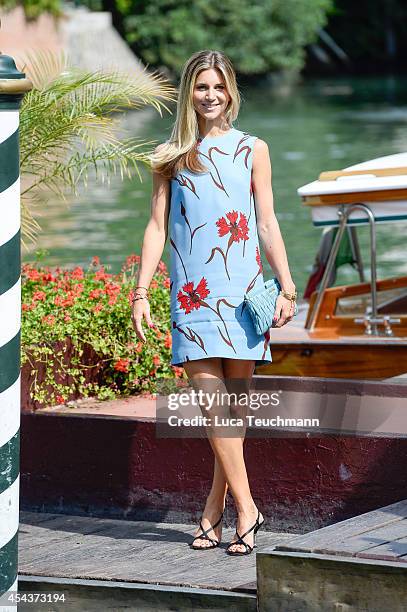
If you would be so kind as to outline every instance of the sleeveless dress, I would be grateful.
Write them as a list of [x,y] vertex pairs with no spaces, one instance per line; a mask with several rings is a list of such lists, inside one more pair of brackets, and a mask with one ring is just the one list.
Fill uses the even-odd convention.
[[259,290],[264,287],[251,176],[255,137],[232,127],[225,135],[197,139],[200,159],[209,171],[202,173],[195,173],[183,168],[171,181],[171,195],[169,219],[172,356],[171,364],[180,366],[184,361],[213,357],[256,360],[256,365],[272,362],[269,344],[269,329],[262,335],[257,334],[243,299],[246,292]]

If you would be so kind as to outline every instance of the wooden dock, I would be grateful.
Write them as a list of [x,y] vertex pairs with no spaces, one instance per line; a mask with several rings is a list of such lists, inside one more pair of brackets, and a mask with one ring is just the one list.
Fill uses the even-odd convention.
[[[263,531],[258,532],[256,553],[246,557],[229,557],[224,550],[235,530],[231,527],[224,528],[220,547],[211,551],[194,551],[187,546],[196,527],[190,524],[138,521],[22,511],[19,534],[19,591],[65,593],[66,603],[52,604],[52,612],[64,612],[68,609],[87,611],[113,610],[154,611],[228,610],[250,612],[328,612],[335,610],[345,612],[405,612],[407,608],[407,500],[301,535]],[[39,607],[19,605],[19,612],[26,610],[44,612],[43,603]]]
[[[57,514],[28,512],[24,511],[20,516],[19,545],[19,587],[20,591],[51,592],[65,592],[72,609],[62,603],[52,606],[52,610],[64,612],[68,609],[87,610],[204,610],[225,610],[256,611],[256,554],[245,557],[230,557],[225,552],[226,545],[233,537],[233,527],[223,529],[221,546],[213,551],[194,551],[187,546],[195,529],[192,524],[160,523]],[[282,543],[295,536],[291,534],[269,532],[261,530],[258,534],[256,551]],[[27,610],[34,611],[33,605],[27,606]]]

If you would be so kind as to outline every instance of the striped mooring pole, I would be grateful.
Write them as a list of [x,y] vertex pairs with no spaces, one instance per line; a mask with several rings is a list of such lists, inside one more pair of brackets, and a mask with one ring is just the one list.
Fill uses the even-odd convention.
[[[13,59],[0,53],[0,595],[17,591],[18,556],[19,496],[20,375],[21,279],[20,234],[20,182],[19,159],[19,107],[24,94],[32,88],[32,83],[17,69]],[[1,596],[0,611],[16,610],[16,606],[7,604]]]

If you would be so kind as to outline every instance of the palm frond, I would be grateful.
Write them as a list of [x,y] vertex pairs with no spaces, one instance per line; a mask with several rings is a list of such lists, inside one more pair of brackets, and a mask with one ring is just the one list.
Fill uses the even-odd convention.
[[125,111],[138,109],[144,106],[154,107],[161,115],[164,108],[171,113],[164,101],[173,102],[176,98],[176,90],[160,73],[148,73],[145,67],[132,76],[113,70],[91,72],[72,67],[65,53],[55,54],[49,51],[40,51],[27,54],[23,59],[26,73],[35,86],[23,99],[20,115],[20,145],[21,175],[26,180],[22,195],[22,235],[33,242],[40,228],[33,216],[33,202],[38,191],[47,190],[62,200],[67,189],[76,195],[79,182],[87,187],[90,170],[94,172],[97,179],[110,182],[110,177],[119,174],[122,180],[126,177],[131,177],[134,170],[142,181],[139,164],[148,165],[151,149],[146,148],[157,143],[119,137],[120,118]]

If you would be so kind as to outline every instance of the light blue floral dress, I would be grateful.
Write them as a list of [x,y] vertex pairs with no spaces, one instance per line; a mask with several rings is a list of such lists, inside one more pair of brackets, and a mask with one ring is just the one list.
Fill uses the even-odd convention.
[[236,359],[253,359],[258,364],[272,362],[269,341],[269,329],[265,334],[257,335],[243,300],[245,292],[261,290],[264,286],[251,177],[255,137],[232,127],[225,135],[198,139],[198,149],[201,160],[208,169],[206,173],[194,173],[184,169],[171,180],[171,201],[169,223],[172,356],[171,365],[182,365],[184,361],[213,357],[224,357]]

